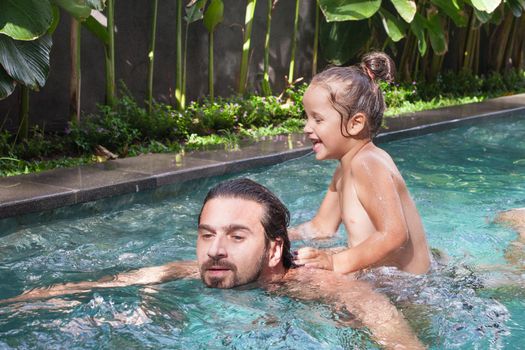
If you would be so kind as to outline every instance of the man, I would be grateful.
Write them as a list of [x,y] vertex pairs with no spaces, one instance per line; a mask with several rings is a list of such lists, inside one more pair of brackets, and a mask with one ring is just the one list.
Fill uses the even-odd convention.
[[[501,223],[506,225],[517,231],[518,237],[508,245],[505,251],[505,257],[507,261],[511,266],[523,269],[525,265],[525,208],[516,208],[510,210],[501,212],[496,216],[495,221],[497,223]],[[520,274],[523,272],[515,271]]]
[[[13,302],[87,292],[94,288],[107,288],[160,283],[179,278],[201,278],[204,284],[213,288],[230,288],[251,283],[255,283],[262,288],[303,299],[329,302],[338,307],[344,307],[369,328],[378,343],[388,348],[423,348],[404,318],[389,301],[386,297],[375,292],[365,283],[332,272],[292,266],[292,259],[287,231],[289,212],[279,199],[265,187],[248,179],[237,179],[221,183],[212,189],[205,198],[198,220],[197,261],[173,262],[160,266],[143,268],[92,282],[69,283],[42,289],[35,289],[1,303]],[[307,283],[311,288],[304,288]]]

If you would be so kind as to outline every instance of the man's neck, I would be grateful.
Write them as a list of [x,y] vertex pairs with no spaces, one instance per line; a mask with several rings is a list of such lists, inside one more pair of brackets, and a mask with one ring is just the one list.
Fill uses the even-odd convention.
[[282,262],[277,265],[277,266],[269,268],[264,271],[259,278],[259,282],[264,284],[269,283],[277,282],[281,280],[286,274],[289,270],[283,266]]

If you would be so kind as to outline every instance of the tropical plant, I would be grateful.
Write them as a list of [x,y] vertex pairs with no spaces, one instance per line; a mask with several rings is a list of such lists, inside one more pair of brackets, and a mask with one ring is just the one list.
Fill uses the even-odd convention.
[[256,4],[256,0],[247,0],[245,15],[245,21],[243,39],[243,48],[242,53],[240,70],[239,87],[238,91],[241,95],[245,93],[247,83],[249,63],[249,58],[251,43],[251,36],[253,23]]
[[299,0],[296,0],[295,7],[294,24],[292,36],[291,47],[291,51],[289,69],[288,80],[288,84],[292,85],[294,81],[295,59],[297,43],[297,37],[299,18],[299,4],[300,4]]
[[[525,3],[521,0],[421,0],[416,2],[412,0],[367,1],[349,0],[342,3],[336,0],[319,0],[319,5],[323,12],[326,21],[322,23],[320,32],[322,51],[326,60],[335,64],[345,64],[370,48],[383,49],[389,47],[394,56],[397,56],[398,68],[402,80],[411,81],[417,77],[430,80],[434,79],[442,69],[447,54],[448,61],[457,72],[464,70],[481,73],[484,66],[489,66],[492,70],[500,71],[511,66],[518,68],[523,56],[523,49],[525,45],[525,16],[520,16],[525,9]],[[449,39],[453,38],[451,53],[449,49]],[[482,58],[486,64],[479,65]]]
[[[176,83],[175,96],[177,107],[182,112],[186,106],[186,77],[187,49],[189,25],[203,18],[203,12],[208,0],[191,0],[186,6],[184,20],[186,24],[184,41],[182,45],[182,36],[181,30],[178,30],[177,35],[177,61],[176,70],[177,76]],[[181,19],[178,17],[176,21],[182,23]],[[184,46],[184,50],[182,50],[182,46]],[[182,60],[182,67],[181,64],[181,58]]]
[[148,79],[147,92],[148,110],[150,114],[152,110],[153,96],[153,86],[154,64],[155,55],[156,37],[157,20],[158,8],[158,0],[153,0],[152,5],[152,15],[151,30],[150,47],[148,55],[149,62],[148,69]]
[[312,76],[313,76],[317,73],[318,59],[318,51],[319,39],[320,17],[320,10],[319,6],[318,1],[316,1],[315,12],[315,17],[314,38],[313,46],[312,65]]
[[81,90],[81,22],[72,16],[71,20],[70,33],[70,45],[71,63],[70,86],[69,84],[70,100],[69,106],[70,114],[70,120],[80,124],[80,112]]
[[279,0],[267,0],[267,23],[265,36],[264,55],[263,79],[261,84],[262,88],[262,91],[265,96],[269,96],[272,95],[272,91],[270,83],[269,75],[270,57],[270,39],[271,27],[272,13],[278,1]]
[[224,6],[222,0],[211,0],[209,5],[204,14],[203,22],[205,26],[209,33],[209,63],[208,67],[209,81],[209,93],[210,99],[213,103],[214,97],[214,33],[216,26],[223,21]]
[[106,95],[106,104],[112,107],[116,106],[116,88],[115,65],[115,35],[114,10],[115,0],[107,0],[106,12],[107,16],[107,25],[108,41],[105,45],[105,67]]
[[[27,138],[28,132],[29,89],[37,90],[44,86],[49,70],[49,57],[52,44],[51,36],[58,23],[59,17],[58,5],[76,18],[83,20],[89,17],[92,8],[98,8],[102,6],[104,0],[3,0],[2,11],[0,15],[0,99],[6,98],[13,92],[16,84],[21,84],[20,133],[21,139]],[[87,28],[97,31],[97,25],[93,23]]]

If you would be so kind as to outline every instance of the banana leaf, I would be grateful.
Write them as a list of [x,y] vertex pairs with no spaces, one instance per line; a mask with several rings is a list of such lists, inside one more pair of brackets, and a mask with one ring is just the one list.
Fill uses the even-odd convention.
[[14,80],[35,90],[37,90],[45,85],[49,70],[49,56],[52,44],[51,35],[46,35],[32,41],[19,41],[0,34],[0,64],[9,76],[13,78]]
[[491,13],[500,5],[501,1],[502,0],[471,0],[472,5],[476,10],[490,14]]
[[5,98],[11,94],[14,90],[16,85],[16,83],[5,71],[1,65],[0,68],[0,100]]
[[410,24],[410,28],[412,32],[413,32],[417,39],[418,45],[418,49],[421,56],[425,55],[427,48],[427,44],[425,38],[426,19],[417,12],[413,20]]
[[336,65],[343,65],[359,54],[361,49],[366,43],[371,34],[367,21],[346,21],[344,22],[330,22],[332,23],[322,22],[320,29],[320,42],[324,59],[329,62]]
[[430,0],[436,7],[450,18],[452,19],[456,26],[461,27],[465,27],[468,23],[468,17],[466,13],[462,7],[456,1],[446,0]]
[[391,0],[391,1],[394,6],[396,10],[403,19],[404,21],[408,23],[412,22],[413,19],[417,10],[415,1],[411,0]]
[[407,31],[407,26],[405,22],[399,19],[387,10],[383,8],[379,11],[381,17],[383,26],[387,34],[392,41],[396,42],[400,40],[405,37],[406,29]]
[[377,12],[381,6],[381,0],[369,0],[365,1],[361,0],[318,0],[319,5],[325,17],[328,22],[351,21],[351,20],[355,21],[369,18]]
[[427,30],[432,48],[435,54],[440,55],[444,55],[448,50],[448,44],[446,40],[445,33],[441,21],[441,16],[437,14],[430,16],[427,22]]
[[210,33],[214,31],[216,26],[223,21],[224,6],[222,0],[211,0],[211,2],[204,14],[203,22],[206,28]]
[[48,0],[2,0],[1,4],[0,19],[0,34],[4,34],[15,40],[23,40],[27,41],[34,40],[42,36],[47,32],[53,21],[53,14],[51,5]]

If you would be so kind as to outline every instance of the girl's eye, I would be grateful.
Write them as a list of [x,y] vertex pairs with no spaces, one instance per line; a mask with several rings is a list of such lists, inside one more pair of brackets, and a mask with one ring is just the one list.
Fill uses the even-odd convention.
[[320,124],[322,121],[323,120],[319,118],[315,118],[314,120],[316,124]]

